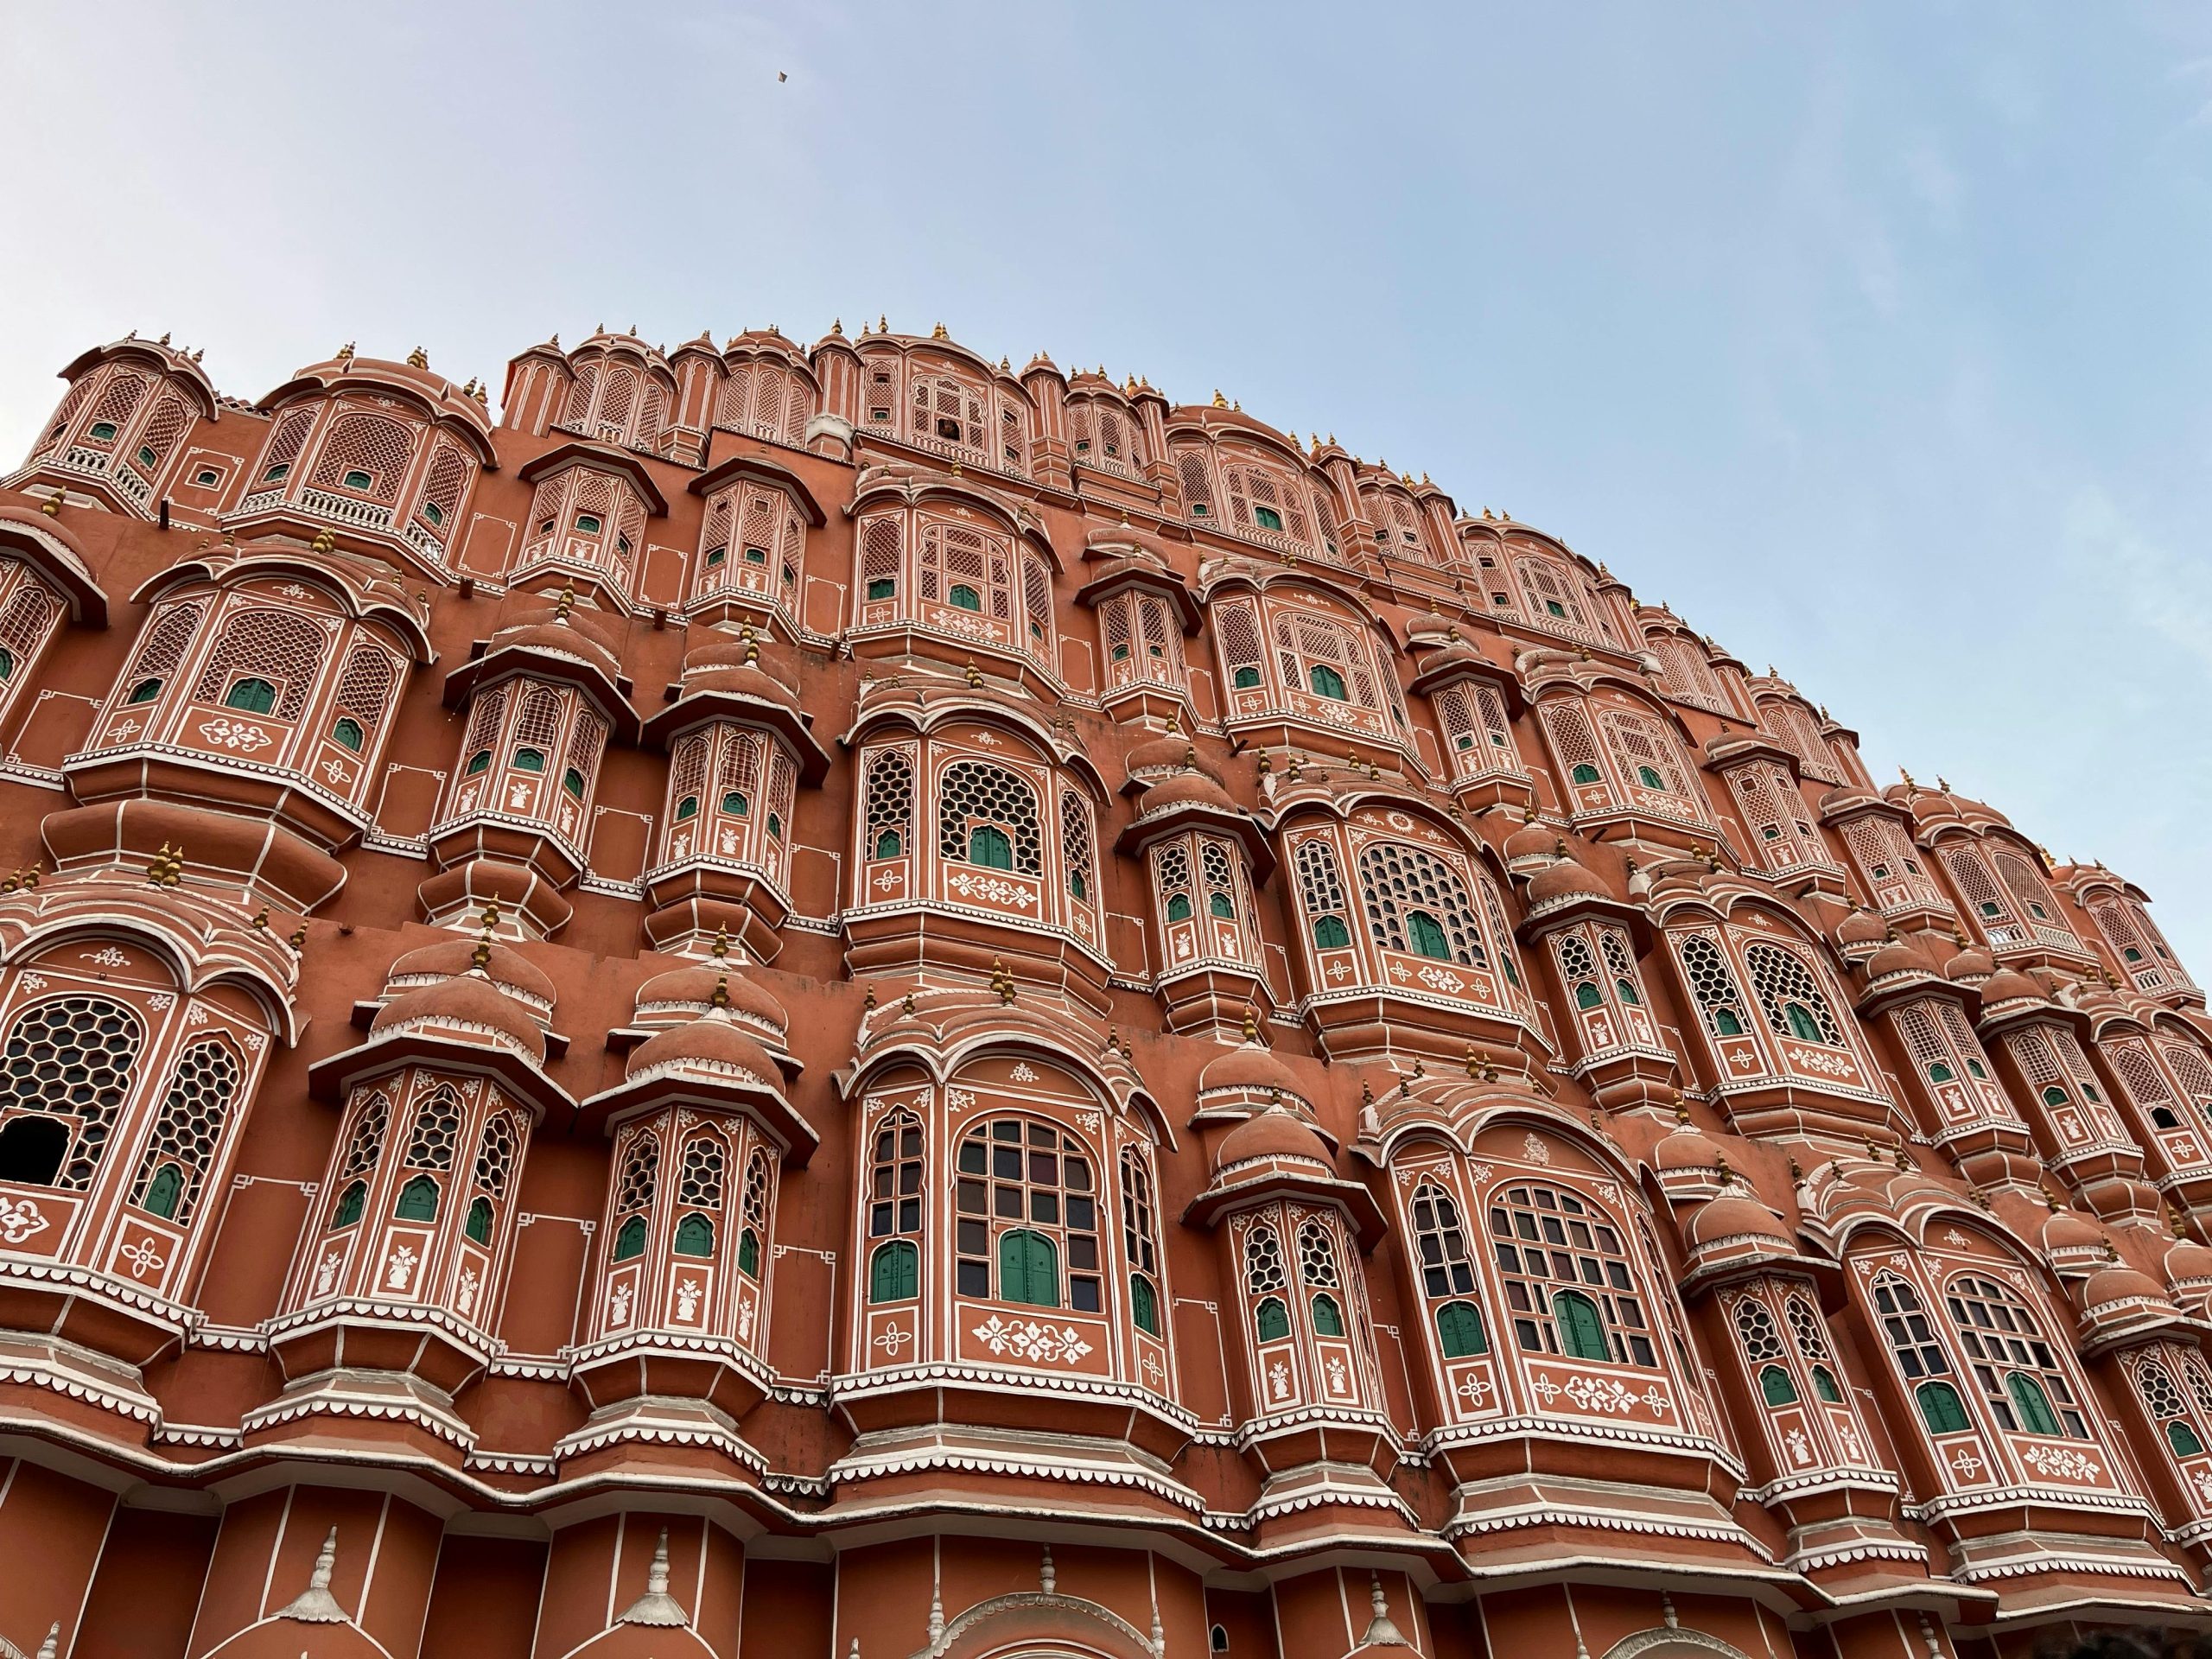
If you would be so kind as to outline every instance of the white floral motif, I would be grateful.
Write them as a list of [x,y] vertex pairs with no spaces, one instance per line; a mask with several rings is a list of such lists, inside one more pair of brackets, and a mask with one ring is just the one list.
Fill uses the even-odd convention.
[[140,728],[138,722],[134,719],[125,719],[111,727],[107,734],[111,741],[128,741]]
[[887,1326],[873,1338],[872,1346],[882,1350],[894,1358],[913,1338],[913,1334],[902,1325],[893,1324]]
[[1490,1385],[1478,1372],[1470,1372],[1463,1379],[1454,1391],[1456,1395],[1472,1408],[1479,1408],[1491,1391]]
[[1846,1077],[1854,1075],[1858,1068],[1848,1057],[1808,1050],[1800,1046],[1793,1046],[1785,1051],[1785,1056],[1795,1066],[1826,1076]]
[[1342,1396],[1349,1393],[1349,1381],[1347,1369],[1340,1355],[1331,1354],[1326,1358],[1324,1368],[1326,1376],[1328,1389],[1332,1395]]
[[610,1297],[609,1313],[610,1324],[616,1326],[627,1325],[633,1293],[633,1287],[627,1281],[614,1287]]
[[13,1200],[0,1195],[0,1242],[10,1245],[20,1244],[48,1229],[51,1223],[29,1198]]
[[34,974],[26,974],[22,976],[20,982],[26,990],[35,992],[43,990],[47,987],[48,982],[43,976]]
[[157,1241],[151,1239],[143,1239],[119,1249],[117,1255],[130,1266],[133,1277],[142,1280],[166,1266],[166,1259],[161,1253]]
[[1466,982],[1459,976],[1445,969],[1431,966],[1420,970],[1417,977],[1433,990],[1452,994],[1457,994],[1465,988]]
[[1073,1364],[1093,1350],[1072,1325],[1059,1330],[1036,1321],[1007,1321],[995,1314],[970,1332],[995,1356],[1011,1352],[1018,1358],[1051,1363]]
[[1949,1465],[1962,1478],[1971,1481],[1976,1479],[1979,1472],[1985,1465],[1984,1461],[1970,1449],[1961,1446],[1949,1460]]
[[737,1336],[740,1341],[749,1341],[753,1333],[756,1312],[755,1306],[752,1300],[747,1300],[740,1303],[737,1312]]
[[2100,1481],[2103,1476],[2100,1462],[2070,1447],[2031,1445],[2021,1451],[2022,1459],[2044,1477],[2085,1482]]
[[473,1314],[480,1286],[480,1276],[473,1268],[465,1268],[460,1275],[456,1287],[456,1306],[459,1313],[465,1316]]
[[342,1259],[341,1251],[334,1248],[321,1258],[316,1268],[315,1289],[316,1296],[324,1296],[331,1294]]
[[1280,1401],[1288,1399],[1290,1395],[1288,1370],[1286,1363],[1278,1357],[1270,1366],[1267,1374],[1271,1398]]
[[185,1017],[187,1025],[194,1028],[204,1026],[210,1017],[205,1006],[194,1001],[188,1006]]
[[948,878],[948,886],[963,898],[979,898],[989,903],[1011,906],[1025,912],[1033,907],[1036,901],[1034,893],[1023,886],[995,877],[977,876],[963,870]]
[[1548,1146],[1540,1136],[1532,1132],[1525,1137],[1523,1147],[1524,1155],[1532,1161],[1541,1166],[1548,1166],[1551,1160],[1551,1154]]
[[411,1246],[403,1243],[396,1246],[387,1258],[385,1268],[386,1287],[396,1290],[407,1288],[418,1258],[416,1251]]
[[114,945],[108,945],[97,951],[79,953],[79,959],[100,967],[113,969],[126,965],[130,959],[126,954]]
[[1784,1438],[1794,1464],[1799,1466],[1806,1465],[1812,1461],[1810,1444],[1802,1429],[1793,1427],[1788,1431]]
[[1020,1062],[1014,1066],[1009,1074],[1012,1080],[1024,1083],[1034,1081],[1039,1074],[1026,1062]]
[[687,1277],[679,1281],[677,1288],[677,1314],[679,1320],[689,1324],[696,1319],[701,1298],[701,1287],[698,1281]]
[[322,769],[327,780],[334,785],[342,786],[351,781],[350,771],[345,765],[334,758],[326,758],[322,764]]
[[146,998],[149,1006],[157,1012],[165,1012],[173,1003],[175,1000],[173,993],[162,992],[154,994]]
[[200,734],[212,743],[232,751],[252,753],[275,742],[268,732],[257,725],[243,721],[233,722],[224,716],[202,721],[198,728]]

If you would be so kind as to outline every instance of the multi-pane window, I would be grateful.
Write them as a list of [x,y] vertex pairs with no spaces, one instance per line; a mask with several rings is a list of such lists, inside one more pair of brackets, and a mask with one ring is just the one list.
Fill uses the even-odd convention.
[[1323,949],[1344,948],[1351,944],[1348,919],[1350,912],[1334,847],[1326,838],[1316,837],[1300,843],[1295,856],[1300,888],[1314,945]]
[[372,1093],[359,1107],[336,1179],[338,1191],[327,1224],[330,1231],[342,1230],[359,1223],[365,1208],[367,1191],[365,1179],[376,1166],[389,1125],[391,1106],[388,1096],[378,1091]]
[[1503,698],[1495,687],[1463,681],[1437,690],[1431,696],[1454,775],[1464,778],[1520,773],[1523,769],[1513,739]]
[[1275,614],[1272,630],[1278,664],[1285,686],[1334,702],[1351,703],[1362,709],[1378,710],[1383,706],[1376,670],[1366,642],[1347,626],[1334,620],[1300,611],[1282,610]]
[[1792,1294],[1784,1304],[1785,1317],[1799,1354],[1810,1368],[1816,1392],[1822,1402],[1840,1403],[1845,1396],[1833,1369],[1833,1362],[1821,1317],[1802,1295]]
[[614,1212],[617,1219],[609,1258],[618,1263],[643,1255],[646,1245],[650,1216],[658,1180],[660,1147],[658,1137],[648,1128],[637,1132],[624,1155],[616,1189]]
[[1488,1351],[1487,1336],[1476,1291],[1476,1275],[1467,1236],[1458,1205],[1452,1196],[1433,1182],[1424,1182],[1415,1189],[1411,1206],[1417,1262],[1424,1294],[1433,1305],[1433,1318],[1444,1358],[1467,1357]]
[[1873,897],[1876,906],[1886,915],[1910,909],[1931,909],[1948,913],[1953,906],[1921,864],[1919,853],[1899,824],[1887,818],[1870,815],[1847,822],[1841,831],[1844,842]]
[[1744,999],[1732,966],[1719,944],[1702,934],[1691,934],[1678,939],[1678,950],[1693,1000],[1708,1032],[1716,1036],[1732,1037],[1744,1034]]
[[1501,1190],[1492,1197],[1488,1212],[1494,1250],[1505,1285],[1507,1306],[1516,1343],[1523,1351],[1649,1367],[1658,1363],[1643,1305],[1636,1294],[1631,1259],[1620,1230],[1589,1201],[1563,1188],[1527,1184]]
[[978,1123],[961,1140],[957,1157],[956,1246],[957,1290],[963,1296],[1091,1313],[1103,1312],[1103,1297],[1094,1166],[1080,1142],[1047,1122],[1007,1116]]
[[1998,1422],[2007,1430],[2082,1440],[2090,1438],[2086,1421],[2053,1346],[2044,1336],[2033,1314],[2018,1296],[1987,1276],[1963,1273],[1949,1281],[1944,1301],[1975,1380]]
[[913,766],[911,756],[902,750],[880,751],[869,763],[865,791],[865,856],[877,860],[903,856],[911,843],[913,803]]
[[1034,875],[1042,870],[1042,845],[1036,796],[1029,785],[1007,769],[980,761],[958,761],[947,767],[939,782],[939,854],[946,859]]
[[1797,1403],[1800,1398],[1795,1378],[1783,1359],[1784,1350],[1782,1337],[1769,1307],[1756,1296],[1745,1295],[1734,1305],[1732,1320],[1742,1351],[1766,1404],[1778,1407]]
[[1152,1179],[1143,1155],[1133,1146],[1122,1153],[1120,1167],[1124,1255],[1129,1268],[1131,1313],[1134,1322],[1141,1330],[1155,1337],[1163,1335]]
[[1752,944],[1745,950],[1745,960],[1768,1026],[1777,1037],[1845,1047],[1846,1037],[1813,970],[1798,955],[1772,944]]
[[1952,1367],[1916,1289],[1904,1280],[1887,1274],[1877,1278],[1872,1293],[1875,1311],[1893,1357],[1931,1433],[1959,1433],[1972,1427],[1964,1405],[1951,1381]]
[[[2207,1448],[2181,1389],[2163,1359],[2145,1358],[2134,1368],[2133,1379],[2142,1405],[2175,1457],[2183,1459],[2202,1456]],[[2192,1382],[2202,1382],[2202,1370],[2199,1361],[2192,1376]],[[2200,1404],[2203,1404],[2203,1389],[2199,1387]]]
[[1406,842],[1385,842],[1369,844],[1359,855],[1362,887],[1371,935],[1377,947],[1475,967],[1489,967],[1489,957],[1468,887],[1458,872],[1433,855]]
[[918,1119],[903,1110],[887,1116],[877,1128],[870,1150],[867,1205],[868,1236],[871,1242],[869,1295],[871,1303],[910,1300],[918,1293],[919,1253],[918,1241],[922,1230],[925,1168],[923,1129]]

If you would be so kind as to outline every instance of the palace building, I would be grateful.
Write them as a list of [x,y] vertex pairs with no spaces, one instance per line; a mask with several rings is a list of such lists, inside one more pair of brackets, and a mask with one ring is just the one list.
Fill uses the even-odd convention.
[[204,1659],[2018,1659],[2095,1626],[2212,1624],[2212,1020],[2139,887],[1937,781],[1877,784],[1846,724],[1549,533],[1211,400],[876,327],[802,346],[773,328],[664,349],[611,332],[516,357],[502,391],[345,349],[250,402],[218,393],[195,353],[136,335],[85,352],[0,505],[0,1656]]

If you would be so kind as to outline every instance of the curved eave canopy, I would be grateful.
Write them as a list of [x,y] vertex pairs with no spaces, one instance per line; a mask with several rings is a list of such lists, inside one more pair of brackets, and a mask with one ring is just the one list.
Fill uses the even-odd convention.
[[264,415],[271,413],[281,404],[304,393],[331,395],[354,384],[365,390],[402,397],[441,429],[464,435],[485,471],[497,471],[501,465],[493,439],[491,420],[484,410],[442,378],[400,363],[356,358],[334,360],[306,367],[262,398],[255,407]]
[[783,739],[799,759],[802,782],[810,786],[821,784],[831,764],[830,753],[810,729],[810,717],[776,702],[726,690],[705,690],[688,694],[645,721],[639,729],[639,742],[649,747],[664,748],[691,728],[713,721],[724,721],[770,730]]
[[1587,918],[1600,918],[1629,930],[1639,953],[1649,950],[1654,936],[1650,916],[1641,906],[1595,893],[1569,895],[1529,914],[1515,931],[1517,940],[1529,945],[1568,923]]
[[632,454],[603,444],[572,439],[525,463],[517,473],[518,481],[531,485],[570,466],[582,466],[621,475],[640,494],[654,516],[666,517],[669,503],[645,465]]
[[165,375],[182,378],[202,399],[201,416],[211,421],[218,417],[220,401],[212,381],[199,362],[154,340],[128,338],[84,351],[60,372],[60,378],[73,384],[90,370],[113,358],[128,356],[139,359]]
[[731,481],[747,480],[765,483],[786,492],[799,504],[810,528],[821,528],[827,521],[827,514],[798,472],[768,457],[736,454],[694,478],[686,487],[690,493],[706,497]]
[[417,665],[427,665],[436,658],[427,629],[427,610],[419,612],[407,605],[396,570],[391,575],[398,597],[385,598],[348,580],[307,549],[264,552],[242,549],[236,559],[209,553],[182,561],[154,574],[130,595],[131,603],[143,604],[180,583],[198,580],[220,584],[257,575],[286,575],[302,578],[337,593],[356,620],[381,620],[391,626],[408,646]]
[[0,550],[23,561],[62,596],[75,626],[102,630],[108,625],[108,600],[73,537],[56,520],[26,508],[0,505]]
[[640,1115],[675,1105],[741,1113],[753,1119],[779,1145],[788,1165],[805,1166],[820,1143],[820,1135],[778,1090],[764,1084],[684,1073],[671,1073],[664,1076],[628,1080],[589,1096],[581,1103],[582,1110],[603,1121],[608,1128]]
[[1181,631],[1185,637],[1196,637],[1202,625],[1202,613],[1181,578],[1171,570],[1154,567],[1147,562],[1133,558],[1122,558],[1111,563],[1074,594],[1075,603],[1093,608],[1108,599],[1126,591],[1135,590],[1154,594],[1167,599],[1176,610]]
[[524,676],[571,684],[584,691],[609,721],[615,738],[625,742],[635,742],[640,722],[628,699],[626,683],[610,679],[603,671],[582,658],[557,655],[532,645],[500,645],[455,668],[446,678],[442,698],[445,707],[460,708],[479,690],[505,677]]
[[1508,716],[1517,717],[1525,710],[1526,699],[1520,680],[1512,670],[1469,650],[1433,658],[1414,676],[1408,689],[1413,692],[1426,696],[1436,690],[1464,680],[1480,680],[1495,687],[1506,701]]
[[556,1107],[574,1111],[576,1103],[529,1058],[496,1044],[419,1030],[402,1030],[372,1035],[356,1046],[314,1063],[308,1069],[309,1093],[316,1099],[337,1102],[353,1086],[411,1064],[490,1077],[531,1111],[540,1123]]
[[1274,871],[1275,862],[1270,839],[1251,816],[1192,800],[1174,804],[1151,815],[1141,811],[1116,838],[1116,852],[1134,855],[1160,837],[1188,828],[1204,829],[1234,837],[1243,845],[1254,886],[1263,884]]
[[1364,1184],[1320,1173],[1287,1169],[1277,1164],[1228,1180],[1218,1179],[1192,1202],[1184,1213],[1183,1222],[1211,1229],[1230,1213],[1281,1198],[1332,1205],[1345,1211],[1354,1224],[1363,1253],[1370,1252],[1387,1233],[1387,1224],[1375,1198]]

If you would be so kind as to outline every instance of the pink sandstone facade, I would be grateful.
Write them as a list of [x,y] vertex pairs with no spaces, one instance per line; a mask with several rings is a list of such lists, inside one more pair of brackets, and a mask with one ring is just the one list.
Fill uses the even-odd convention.
[[2136,887],[2100,864],[2056,865],[1997,809],[1913,780],[1878,787],[1847,728],[1550,535],[1212,401],[1178,406],[1141,380],[988,360],[944,337],[836,329],[807,349],[772,329],[666,351],[608,333],[516,358],[494,420],[485,387],[345,350],[250,404],[218,395],[194,355],[135,336],[85,353],[0,508],[0,1655],[408,1659],[2008,1659],[2092,1625],[2204,1622],[2212,1555],[2212,1020]]

